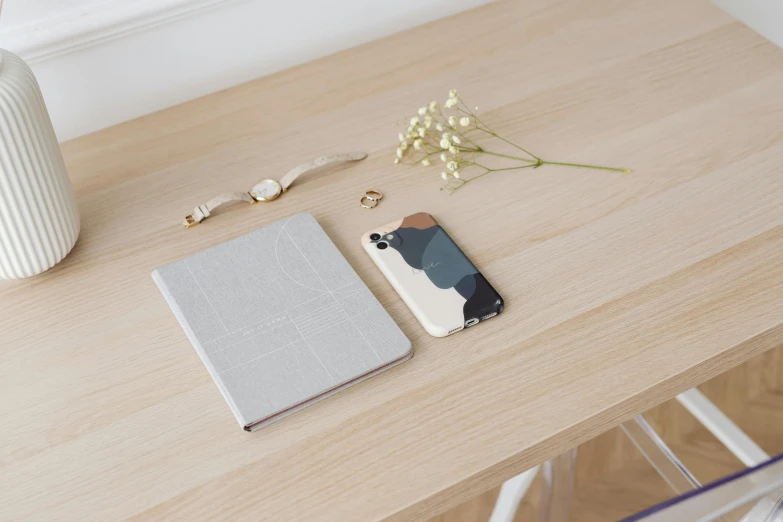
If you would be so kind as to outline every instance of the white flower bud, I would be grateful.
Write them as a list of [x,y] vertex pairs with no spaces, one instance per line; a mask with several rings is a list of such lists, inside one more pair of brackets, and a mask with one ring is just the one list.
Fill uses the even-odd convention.
[[449,140],[450,140],[451,136],[451,134],[447,132],[444,132],[442,135],[442,139]]
[[455,146],[450,146],[449,148],[449,152],[453,155],[457,155],[459,153],[459,149]]
[[455,171],[454,170],[453,175],[456,179],[460,179],[460,175],[459,171]]
[[407,150],[408,146],[408,142],[406,141],[399,144],[399,148],[403,151]]
[[418,117],[412,117],[410,121],[410,124],[412,127],[418,125],[419,121]]
[[448,174],[446,172],[442,172],[441,175],[442,179],[447,180],[448,178]]
[[467,127],[470,123],[470,118],[468,117],[462,117],[459,121],[460,125],[463,127]]
[[394,164],[398,164],[400,163],[400,159],[399,158],[395,158],[394,160]]
[[418,150],[419,150],[422,148],[423,144],[422,140],[420,139],[416,139],[413,143],[414,148]]
[[461,141],[459,137],[455,135],[455,136],[452,137],[452,141],[456,144],[461,144]]
[[452,128],[456,127],[457,123],[457,120],[455,116],[450,116],[448,119],[448,123]]
[[455,161],[451,161],[447,163],[447,169],[451,171],[453,171],[457,170],[458,166],[456,162]]
[[441,131],[445,130],[444,129],[443,125],[441,123],[437,123],[436,126],[436,130]]
[[444,138],[440,142],[440,146],[444,149],[448,149],[450,146],[450,144],[448,140]]
[[400,148],[399,147],[396,151],[396,154],[397,158],[402,158],[403,156],[403,150]]
[[429,105],[429,110],[433,112],[437,110],[438,106],[437,102],[436,101],[432,101]]
[[426,129],[421,127],[418,129],[418,133],[419,137],[425,137],[426,135]]
[[405,137],[402,132],[398,133],[398,141],[401,142],[405,141]]
[[431,163],[429,159],[427,158],[426,158],[421,161],[422,165],[426,166],[430,166]]
[[448,157],[446,153],[444,152],[440,154],[440,158],[442,162],[446,162],[448,161]]
[[458,98],[458,93],[456,89],[453,89],[449,91],[449,96],[451,99],[455,99]]
[[424,116],[427,112],[427,108],[426,107],[422,107],[418,109],[418,113],[420,116]]
[[457,100],[453,98],[449,98],[445,104],[446,108],[451,108],[457,105]]

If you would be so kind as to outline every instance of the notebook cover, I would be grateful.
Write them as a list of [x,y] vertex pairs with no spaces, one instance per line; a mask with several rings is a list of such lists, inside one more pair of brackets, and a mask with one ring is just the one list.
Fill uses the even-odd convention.
[[407,359],[412,355],[411,343],[361,280],[311,214],[301,213],[155,270],[152,276],[239,422],[247,430],[256,429]]

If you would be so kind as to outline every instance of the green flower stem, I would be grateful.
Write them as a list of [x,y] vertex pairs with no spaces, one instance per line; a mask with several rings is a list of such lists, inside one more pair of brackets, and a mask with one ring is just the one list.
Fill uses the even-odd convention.
[[485,172],[472,177],[469,179],[460,179],[461,183],[459,187],[455,187],[454,190],[463,186],[469,182],[472,181],[492,172],[506,171],[511,170],[516,170],[526,168],[535,168],[536,165],[524,165],[513,167],[500,168],[496,169],[492,169],[480,164],[474,162],[473,164],[477,166],[485,169]]
[[522,151],[530,156],[535,160],[540,160],[540,158],[525,149],[506,139],[500,136],[493,131],[489,130],[489,133],[496,138],[501,140],[514,147]]
[[[515,170],[525,168],[535,168],[537,165],[523,165],[512,167],[499,168],[493,169],[480,164],[474,162],[473,164],[479,167],[483,168],[487,171],[481,175],[491,172],[497,172],[502,171]],[[479,176],[477,176],[470,179],[474,179]],[[465,180],[468,181],[470,180]]]
[[474,118],[477,123],[481,124],[484,128],[482,129],[476,125],[476,127],[498,139],[499,139],[531,156],[535,160],[541,159],[520,146],[500,136],[485,124],[465,103],[462,99],[459,99],[459,103],[463,105],[465,109],[457,108],[458,111],[463,113],[470,117]]
[[553,162],[542,160],[541,159],[539,165],[555,165],[577,167],[610,171],[626,173],[630,173],[633,171],[629,169],[618,168],[603,166],[591,165],[574,163],[558,162]]
[[483,150],[477,146],[478,152],[532,163],[536,163],[540,166],[545,164],[567,166],[628,173],[633,172],[629,169],[626,169],[602,166],[572,163],[562,162],[552,162],[544,160],[520,146],[506,139],[499,135],[490,128],[460,99],[459,102],[463,105],[464,109],[458,107],[457,110],[473,118],[479,124],[484,127],[475,126],[476,129],[485,132],[498,139],[516,148],[529,155],[533,160],[495,153]]
[[494,156],[526,162],[531,163],[538,163],[540,160],[537,159],[535,160],[527,158],[522,158],[504,154],[494,152],[479,148],[474,151],[468,151],[473,152],[480,154],[486,154]]

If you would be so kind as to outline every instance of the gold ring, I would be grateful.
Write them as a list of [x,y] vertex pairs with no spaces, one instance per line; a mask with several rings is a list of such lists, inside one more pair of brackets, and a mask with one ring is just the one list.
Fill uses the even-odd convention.
[[[374,208],[377,206],[378,202],[377,200],[373,200],[367,197],[368,196],[363,196],[360,201],[360,205],[365,208],[370,209]],[[365,199],[366,200],[371,203],[373,205],[369,205],[365,203]]]
[[380,192],[376,190],[370,190],[365,193],[365,196],[368,200],[373,201],[379,201],[383,198],[383,194]]

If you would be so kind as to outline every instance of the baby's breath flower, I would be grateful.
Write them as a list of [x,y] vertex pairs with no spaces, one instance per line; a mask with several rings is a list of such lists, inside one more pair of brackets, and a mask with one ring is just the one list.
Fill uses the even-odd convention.
[[479,109],[479,107],[477,106],[475,106],[474,109],[477,113]]
[[[473,113],[458,95],[457,89],[451,89],[443,106],[450,111],[442,111],[438,102],[433,101],[417,109],[405,131],[398,133],[398,145],[394,159],[395,164],[406,163],[406,157],[412,163],[420,163],[424,166],[429,166],[437,161],[433,156],[439,157],[444,167],[441,176],[445,182],[443,189],[451,193],[474,180],[494,171],[531,168],[549,164],[575,167],[599,169],[627,173],[632,171],[611,167],[546,161],[501,137],[476,116],[480,108],[476,105]],[[476,144],[480,138],[494,138],[514,146],[521,151],[502,154],[485,148],[484,141],[480,146]],[[506,158],[510,166],[506,167],[490,168],[476,162],[476,157],[487,154]],[[477,134],[475,138],[467,132],[473,132]],[[468,172],[466,179],[462,179],[464,172]],[[468,145],[462,148],[463,139]]]

